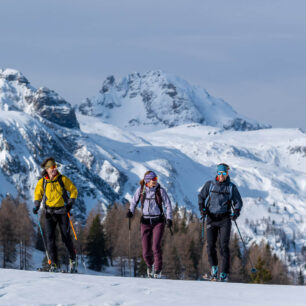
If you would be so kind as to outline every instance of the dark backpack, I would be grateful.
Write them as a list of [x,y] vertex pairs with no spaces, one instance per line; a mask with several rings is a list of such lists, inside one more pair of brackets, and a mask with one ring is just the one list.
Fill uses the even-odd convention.
[[[160,185],[158,185],[155,192],[155,200],[160,210],[161,215],[164,215],[162,203],[163,202],[160,189]],[[136,204],[137,206],[140,201],[141,203],[141,209],[142,211],[144,207],[144,203],[146,199],[146,188],[145,183],[142,187],[142,191],[141,192],[138,200]]]
[[228,203],[230,209],[231,206],[232,196],[233,183],[231,182],[230,181],[228,188],[228,192],[224,192],[214,191],[213,188],[215,185],[212,181],[209,188],[209,193],[207,198],[206,200],[205,207],[208,208],[211,197],[211,194],[212,192],[220,194],[229,194],[229,199]]

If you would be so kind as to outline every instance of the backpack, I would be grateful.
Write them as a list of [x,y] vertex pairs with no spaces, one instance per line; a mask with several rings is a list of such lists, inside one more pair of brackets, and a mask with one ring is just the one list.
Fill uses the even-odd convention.
[[230,198],[228,205],[229,203],[229,207],[231,205],[232,195],[233,184],[234,183],[230,182],[228,188],[228,193],[226,192],[218,192],[213,190],[213,188],[215,184],[214,185],[212,181],[210,184],[208,197],[207,198],[205,202],[205,208],[208,208],[208,205],[210,201],[211,197],[211,193],[213,192],[221,194],[229,194],[229,200]]
[[[59,182],[60,185],[62,189],[62,196],[66,205],[67,201],[68,202],[69,197],[67,193],[67,191],[65,187],[62,179],[62,175],[60,174],[56,180],[51,183]],[[43,176],[43,190],[44,192],[42,202],[45,207],[46,205],[46,200],[47,200],[45,192],[46,190],[46,185],[51,182],[48,182]]]
[[[163,202],[160,190],[160,185],[158,185],[155,192],[155,201],[160,209],[161,215],[164,215],[162,203]],[[143,211],[144,205],[144,203],[146,199],[146,188],[145,184],[144,184],[138,200],[137,200],[136,204],[137,206],[140,201],[141,203],[141,208]]]

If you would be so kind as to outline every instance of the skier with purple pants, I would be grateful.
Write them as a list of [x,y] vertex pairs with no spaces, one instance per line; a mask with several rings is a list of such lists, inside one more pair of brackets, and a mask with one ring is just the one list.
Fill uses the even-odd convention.
[[[164,188],[163,189],[157,181],[157,175],[152,171],[147,171],[140,183],[141,186],[137,189],[133,197],[127,216],[128,218],[132,218],[136,207],[140,201],[142,210],[141,225],[142,249],[143,257],[147,267],[147,273],[148,277],[161,278],[162,262],[162,255],[161,242],[164,230],[165,222],[168,228],[172,228],[172,209],[170,200]],[[163,204],[166,209],[166,223],[165,220],[165,216],[163,210]],[[154,270],[152,269],[154,264]]]

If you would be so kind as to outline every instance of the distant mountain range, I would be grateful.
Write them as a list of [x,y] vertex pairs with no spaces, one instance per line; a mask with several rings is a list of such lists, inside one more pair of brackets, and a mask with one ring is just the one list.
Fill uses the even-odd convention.
[[269,241],[272,248],[283,260],[295,267],[306,263],[306,135],[299,129],[273,129],[237,114],[230,105],[220,99],[213,98],[203,89],[189,85],[186,81],[155,70],[144,74],[132,74],[116,82],[114,77],[107,78],[99,94],[93,98],[87,99],[77,107],[73,107],[55,92],[46,88],[35,89],[20,72],[10,69],[0,71],[0,200],[8,193],[25,197],[30,205],[33,199],[33,193],[40,171],[39,165],[44,158],[51,155],[59,162],[60,170],[74,181],[79,190],[76,213],[81,220],[91,208],[99,204],[104,208],[116,201],[123,202],[130,200],[144,172],[150,168],[157,172],[161,183],[168,191],[173,202],[197,212],[197,193],[205,181],[214,177],[216,163],[225,162],[231,166],[230,176],[243,195],[244,207],[238,222],[248,243],[263,239]]

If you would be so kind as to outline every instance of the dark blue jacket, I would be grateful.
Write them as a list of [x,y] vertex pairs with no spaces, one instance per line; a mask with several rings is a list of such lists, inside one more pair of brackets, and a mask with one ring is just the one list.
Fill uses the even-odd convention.
[[[215,215],[230,213],[231,209],[231,202],[235,210],[236,209],[241,209],[243,205],[241,197],[239,192],[235,184],[231,183],[229,176],[225,181],[221,183],[216,179],[211,181],[206,182],[204,186],[200,192],[198,197],[199,208],[201,212],[207,200],[207,208],[209,213]],[[211,184],[213,184],[210,194],[210,199],[207,199],[209,197],[209,192]],[[230,185],[232,185],[231,199],[230,196]]]

